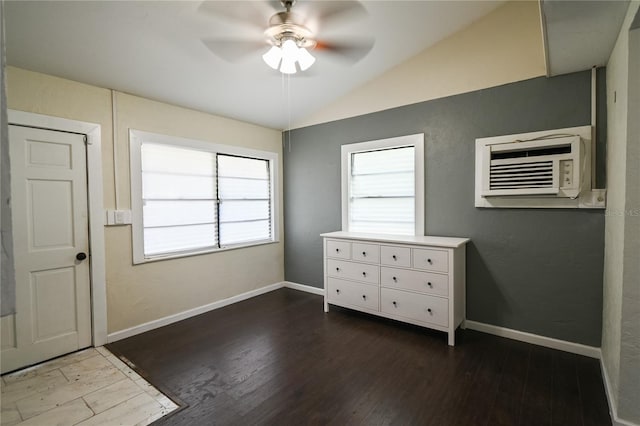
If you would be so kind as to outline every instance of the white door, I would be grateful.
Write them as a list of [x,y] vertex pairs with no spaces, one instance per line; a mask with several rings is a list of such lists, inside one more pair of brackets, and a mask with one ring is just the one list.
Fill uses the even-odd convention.
[[9,125],[11,165],[11,189],[16,277],[16,314],[2,318],[2,348],[0,356],[1,369],[3,373],[59,356],[91,345],[91,323],[86,160],[85,135]]

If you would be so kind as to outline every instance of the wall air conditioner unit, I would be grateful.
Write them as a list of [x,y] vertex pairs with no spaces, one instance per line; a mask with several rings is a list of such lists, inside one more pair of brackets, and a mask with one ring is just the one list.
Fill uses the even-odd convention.
[[[595,208],[604,206],[604,191],[594,193],[591,189],[591,126],[480,139],[476,139],[476,207],[576,208],[580,207]],[[601,206],[597,198],[601,198]]]
[[583,177],[587,172],[585,162],[584,141],[578,136],[571,136],[544,140],[540,140],[525,142],[514,142],[484,146],[484,161],[482,178],[483,182],[482,197],[498,196],[538,195],[575,198],[579,195],[583,182]]

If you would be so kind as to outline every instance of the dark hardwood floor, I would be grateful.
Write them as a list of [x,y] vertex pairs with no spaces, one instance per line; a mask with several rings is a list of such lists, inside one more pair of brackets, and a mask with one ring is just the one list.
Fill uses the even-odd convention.
[[335,307],[327,314],[322,312],[322,297],[289,289],[282,289],[108,345],[111,351],[129,360],[151,382],[186,405],[184,409],[157,421],[156,425],[304,425],[308,424],[417,425],[611,425],[598,360],[467,330],[458,330],[455,348],[448,347],[445,334]]

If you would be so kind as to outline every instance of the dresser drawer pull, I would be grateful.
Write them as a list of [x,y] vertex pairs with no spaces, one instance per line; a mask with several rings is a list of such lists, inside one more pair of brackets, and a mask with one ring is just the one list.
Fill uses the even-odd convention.
[[432,314],[432,312],[431,308],[427,308],[427,312],[430,314]]
[[337,248],[335,249],[336,253],[339,253],[340,249],[339,251],[339,248]]
[[336,289],[336,291],[339,295],[340,292],[340,289]]
[[394,301],[392,303],[394,306],[395,307],[397,308],[397,303],[398,302]]
[[363,277],[366,277],[366,272],[362,272]]
[[393,281],[396,282],[397,282],[397,277],[393,276],[395,277],[392,277]]
[[429,258],[428,257],[427,262],[430,264],[432,264],[432,260]]
[[366,300],[366,295],[362,295],[363,300]]
[[433,287],[431,282],[427,282],[427,284],[429,287]]
[[393,255],[392,258],[394,261],[397,260],[397,256],[395,255]]
[[364,250],[362,253],[363,258],[364,257],[366,257],[366,253]]
[[336,271],[338,271],[339,273],[340,269],[339,267],[338,267],[336,267]]

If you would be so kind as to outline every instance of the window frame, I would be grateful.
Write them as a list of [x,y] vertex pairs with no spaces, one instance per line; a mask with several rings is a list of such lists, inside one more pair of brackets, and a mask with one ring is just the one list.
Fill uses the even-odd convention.
[[[199,140],[157,134],[129,128],[131,205],[132,213],[132,239],[133,263],[138,264],[218,252],[279,242],[279,175],[278,154],[274,152],[221,144]],[[209,247],[190,250],[178,251],[149,256],[145,256],[144,247],[143,205],[142,190],[142,173],[141,162],[142,158],[141,147],[143,143],[160,144],[218,154],[237,156],[269,161],[271,217],[271,238],[267,239],[229,245],[221,247]],[[217,193],[217,175],[215,184]]]
[[414,235],[420,236],[424,235],[425,212],[424,175],[424,134],[421,133],[390,138],[347,144],[341,146],[341,192],[342,230],[346,232],[350,232],[349,225],[349,210],[351,194],[350,191],[351,186],[350,182],[351,174],[351,154],[372,151],[405,147],[414,146],[414,178],[415,182],[414,191],[414,212],[415,216],[414,231]]

